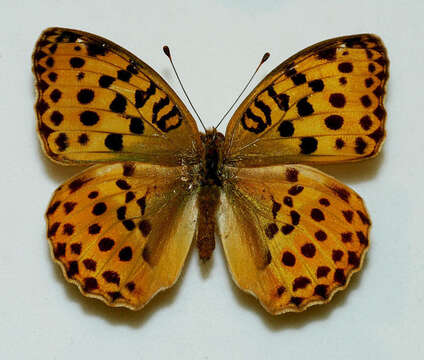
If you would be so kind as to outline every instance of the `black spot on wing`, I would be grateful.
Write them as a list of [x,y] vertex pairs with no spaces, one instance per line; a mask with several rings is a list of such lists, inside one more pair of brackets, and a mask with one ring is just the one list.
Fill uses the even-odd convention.
[[116,93],[116,95],[114,99],[109,106],[110,110],[116,113],[124,113],[126,108],[127,102],[126,98],[122,95],[118,93]]
[[62,95],[61,91],[59,89],[55,89],[51,92],[50,96],[51,100],[55,103],[57,103],[60,99]]
[[[157,122],[157,127],[158,125],[159,129],[165,132],[178,128],[180,126],[182,122],[182,118],[180,113],[176,106],[172,106],[174,107],[167,113],[162,116],[161,117]],[[175,116],[179,117],[177,123],[170,125],[168,125],[166,121]]]
[[292,82],[293,80],[294,85],[300,85],[306,82],[306,78],[304,74],[300,73],[297,73],[291,77]]
[[112,77],[107,75],[102,75],[99,79],[99,86],[103,88],[108,88],[115,80],[116,79]]
[[130,79],[132,75],[129,71],[123,70],[119,70],[117,73],[117,78],[122,81],[128,82]]
[[57,48],[57,44],[56,43],[52,45],[49,49],[50,53],[53,54],[56,52]]
[[338,65],[338,70],[343,73],[351,73],[353,71],[353,67],[352,63],[348,62],[343,62]]
[[318,141],[313,137],[305,137],[301,139],[301,145],[300,143],[301,152],[304,154],[310,154],[316,151],[317,149]]
[[121,151],[123,147],[123,142],[122,135],[113,133],[114,134],[109,134],[105,139],[105,146],[109,149],[113,151]]
[[299,116],[304,117],[313,114],[314,110],[312,105],[308,102],[308,98],[307,97],[303,97],[297,104],[297,107]]
[[[264,131],[267,126],[264,122],[261,117],[256,115],[252,112],[250,108],[249,107],[243,116],[242,115],[241,123],[244,129],[251,132],[258,134]],[[246,117],[258,125],[255,127],[248,126]]]
[[289,108],[289,97],[288,95],[283,93],[281,94],[277,94],[272,86],[270,86],[267,88],[268,94],[273,100],[274,100],[281,110],[287,111]]
[[342,108],[344,107],[346,103],[346,99],[344,95],[341,93],[334,93],[330,95],[329,100],[330,104],[334,107],[338,108]]
[[136,117],[132,117],[130,122],[130,126],[129,128],[132,133],[137,134],[143,134],[144,130],[144,125],[142,120],[141,119],[141,118]]
[[58,76],[57,77],[57,73],[53,72],[52,72],[48,74],[48,77],[50,81],[54,82],[56,81]]
[[72,68],[80,68],[85,64],[85,60],[79,57],[72,57],[70,60],[70,64]]
[[98,55],[100,55],[105,56],[108,50],[106,44],[102,44],[94,42],[91,42],[86,44],[87,50],[87,54],[90,56],[95,57]]
[[42,122],[40,122],[38,128],[39,133],[46,138],[48,138],[54,131],[44,123]]
[[269,106],[264,103],[264,102],[257,99],[255,101],[255,106],[261,110],[265,117],[267,126],[268,125],[271,125],[271,110]]
[[358,154],[363,154],[367,146],[367,144],[361,137],[357,137],[355,140],[355,152]]
[[77,97],[78,101],[82,104],[87,104],[91,102],[94,98],[94,91],[90,89],[82,89],[78,92]]
[[150,81],[150,85],[149,87],[146,91],[140,90],[136,90],[135,95],[135,107],[138,108],[142,107],[152,95],[154,95],[156,91],[156,87],[154,83]]
[[56,145],[58,146],[58,150],[61,152],[65,151],[69,144],[67,135],[64,133],[60,133],[55,140]]
[[332,130],[337,130],[341,128],[343,124],[344,120],[342,116],[338,115],[331,115],[327,117],[326,116],[325,121],[326,127]]
[[63,121],[64,117],[62,113],[56,110],[50,115],[50,119],[54,125],[59,126],[62,121]]
[[318,55],[318,59],[329,60],[334,60],[336,56],[336,49],[335,47],[333,48],[326,49],[319,51]]
[[42,75],[46,70],[46,68],[42,66],[39,63],[34,69],[37,74]]
[[152,109],[153,114],[152,118],[152,122],[154,125],[157,121],[158,112],[170,103],[169,97],[167,95],[165,98],[161,98],[158,102],[155,103]]
[[36,108],[40,115],[43,115],[49,108],[49,106],[47,102],[46,103],[44,99],[42,99],[37,103]]
[[99,121],[99,117],[97,113],[93,111],[87,110],[89,111],[85,111],[80,114],[80,122],[86,126],[91,126],[95,125]]
[[124,163],[123,166],[123,175],[128,177],[133,175],[135,170],[135,165],[132,163]]
[[80,143],[82,145],[86,145],[88,143],[89,139],[87,134],[83,133],[84,134],[79,135],[78,139],[78,143]]
[[323,91],[324,87],[324,83],[321,79],[317,79],[309,82],[308,85],[312,90],[314,92],[319,92]]
[[65,30],[67,31],[63,31],[56,39],[56,42],[61,42],[72,43],[77,41],[79,37],[79,35],[78,34],[71,31]]
[[131,64],[128,65],[126,69],[128,70],[126,71],[128,71],[135,75],[138,74],[138,69],[137,71],[136,65],[131,63]]
[[49,86],[49,85],[46,81],[42,80],[40,80],[37,84],[38,89],[42,92],[44,92]]
[[280,134],[281,137],[289,137],[293,135],[295,129],[291,121],[285,120],[279,125],[278,130]]

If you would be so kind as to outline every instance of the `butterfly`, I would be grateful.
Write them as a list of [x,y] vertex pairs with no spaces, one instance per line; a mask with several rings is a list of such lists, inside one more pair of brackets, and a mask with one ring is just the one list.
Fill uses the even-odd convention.
[[160,75],[133,54],[104,38],[81,31],[59,28],[51,28],[44,31],[35,46],[33,65],[38,95],[35,107],[40,141],[45,154],[56,163],[64,165],[92,165],[88,169],[68,180],[55,191],[46,213],[47,231],[52,257],[62,268],[65,278],[76,285],[84,295],[102,300],[109,306],[121,306],[136,310],[140,309],[160,291],[172,286],[178,278],[192,243],[196,244],[201,259],[207,261],[215,249],[215,234],[219,234],[233,280],[243,290],[255,296],[269,313],[300,312],[312,305],[328,303],[337,291],[346,288],[352,275],[360,270],[369,245],[368,235],[371,222],[363,201],[353,190],[308,164],[342,163],[374,157],[378,154],[385,136],[384,126],[386,115],[383,103],[389,63],[384,45],[376,35],[367,34],[339,37],[321,42],[297,53],[270,72],[246,98],[232,116],[224,136],[214,128],[200,134],[194,119],[184,104]]

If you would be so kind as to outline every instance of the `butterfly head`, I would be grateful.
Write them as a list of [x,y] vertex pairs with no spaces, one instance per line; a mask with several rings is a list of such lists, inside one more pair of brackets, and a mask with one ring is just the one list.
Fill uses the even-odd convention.
[[201,133],[201,138],[204,145],[209,144],[215,143],[216,144],[223,144],[225,138],[224,134],[218,131],[216,127],[211,127],[213,128],[208,129],[207,128],[205,133]]

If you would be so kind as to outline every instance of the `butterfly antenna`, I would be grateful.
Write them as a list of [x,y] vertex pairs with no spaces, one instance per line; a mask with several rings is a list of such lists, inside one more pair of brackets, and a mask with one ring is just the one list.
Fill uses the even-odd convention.
[[171,63],[173,69],[175,73],[179,83],[183,91],[191,106],[193,110],[197,116],[206,133],[206,128],[198,113],[195,108],[190,99],[184,87],[176,69],[173,62],[170,51],[169,47],[165,45],[164,47],[163,45],[163,50],[165,54],[169,59]]
[[261,66],[262,66],[262,64],[266,62],[270,56],[270,52],[266,52],[263,56],[259,64],[249,80],[242,90],[239,95],[236,99],[231,106],[223,116],[217,125],[216,128],[220,127],[219,126],[228,114],[233,108],[240,98],[250,84],[256,74]]

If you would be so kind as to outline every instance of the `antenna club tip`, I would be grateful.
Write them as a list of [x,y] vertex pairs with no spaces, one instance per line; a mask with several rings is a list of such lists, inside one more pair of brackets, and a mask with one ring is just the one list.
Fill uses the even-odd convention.
[[269,59],[270,55],[269,51],[268,53],[267,51],[263,56],[261,61],[261,65],[262,64]]
[[169,47],[166,45],[164,46],[163,47],[163,51],[167,57],[171,58],[171,55]]

